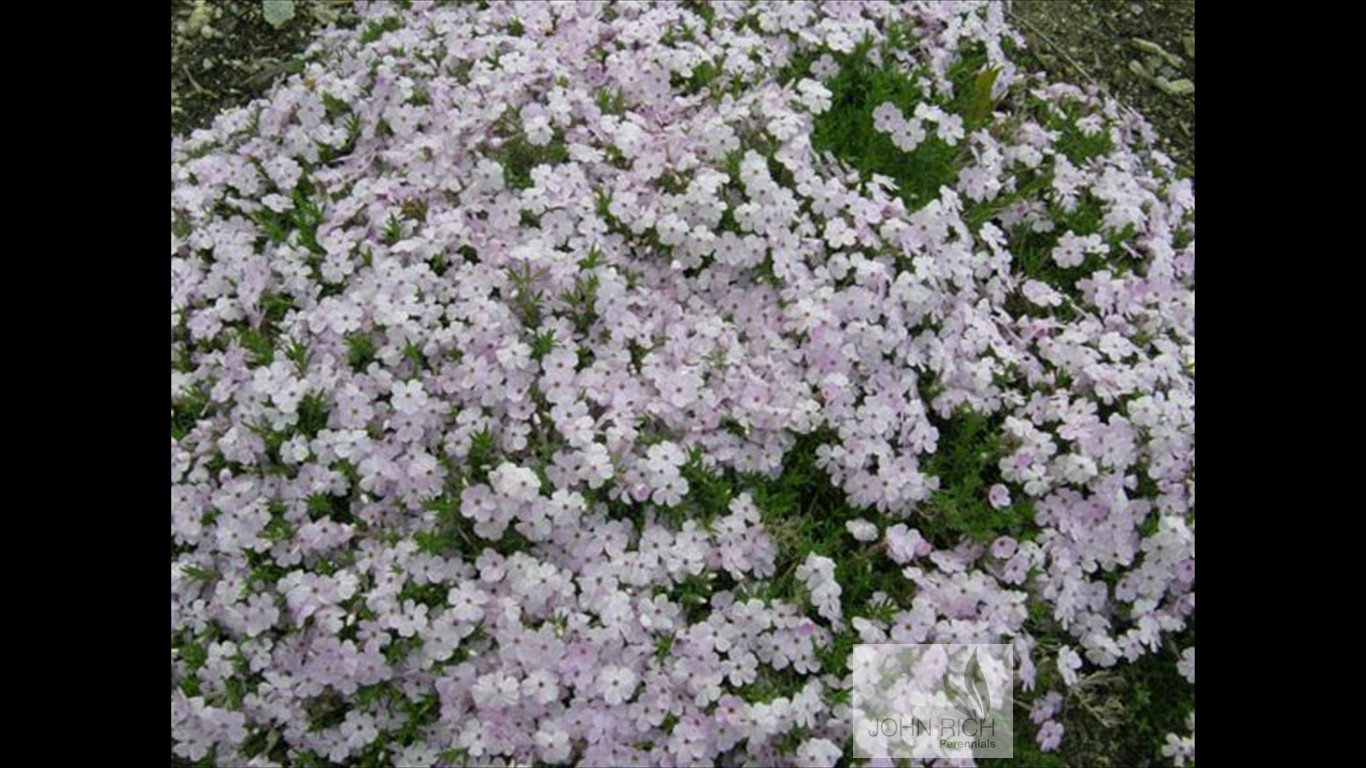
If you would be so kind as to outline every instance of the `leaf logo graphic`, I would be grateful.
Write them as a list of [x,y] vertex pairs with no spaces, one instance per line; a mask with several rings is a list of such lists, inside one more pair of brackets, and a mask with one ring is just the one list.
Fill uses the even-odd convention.
[[947,671],[942,679],[943,685],[956,710],[966,718],[980,720],[985,720],[990,710],[990,697],[988,687],[977,658],[977,652],[975,648],[963,673],[962,686],[956,685]]

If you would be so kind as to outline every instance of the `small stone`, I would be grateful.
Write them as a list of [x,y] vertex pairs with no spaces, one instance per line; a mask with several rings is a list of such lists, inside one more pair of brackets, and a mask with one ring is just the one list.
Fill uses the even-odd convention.
[[1189,58],[1193,60],[1195,57],[1195,38],[1194,34],[1189,36],[1183,37],[1182,42],[1185,52]]
[[1145,53],[1158,57],[1167,64],[1175,69],[1181,68],[1183,64],[1182,60],[1177,56],[1167,51],[1160,45],[1151,41],[1139,38],[1133,38],[1131,42],[1136,48]]
[[1153,80],[1154,85],[1165,94],[1175,97],[1182,97],[1194,94],[1195,90],[1195,84],[1190,80],[1185,78],[1170,81],[1160,77]]
[[1139,38],[1133,38],[1131,42],[1137,48],[1145,53],[1154,54],[1158,53],[1161,49],[1160,45],[1147,40]]
[[276,29],[280,29],[295,16],[295,0],[262,0],[263,15],[266,22]]
[[198,34],[201,28],[210,21],[213,15],[213,9],[208,5],[207,0],[197,0],[187,20],[186,31],[190,35]]
[[315,4],[310,5],[310,9],[315,19],[320,23],[324,25],[329,25],[335,23],[340,17],[340,13],[330,4]]

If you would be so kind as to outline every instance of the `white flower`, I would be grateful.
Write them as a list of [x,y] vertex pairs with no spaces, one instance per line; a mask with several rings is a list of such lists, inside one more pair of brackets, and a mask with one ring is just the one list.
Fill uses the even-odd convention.
[[533,470],[505,462],[490,473],[489,478],[491,485],[498,494],[512,500],[524,502],[533,500],[539,496],[541,482]]
[[598,683],[598,689],[606,703],[613,706],[620,705],[631,697],[634,692],[638,679],[636,673],[629,668],[613,665],[606,665],[599,674]]
[[667,246],[677,246],[682,244],[686,241],[689,229],[688,224],[679,216],[671,213],[660,218],[656,225],[656,229],[661,243]]
[[1063,299],[1062,295],[1051,287],[1037,280],[1027,280],[1021,288],[1021,292],[1028,301],[1037,306],[1044,307],[1061,306]]
[[804,767],[825,768],[836,765],[843,755],[843,749],[830,740],[821,738],[806,740],[797,750],[797,764]]
[[427,405],[429,399],[420,381],[415,380],[407,382],[395,382],[392,387],[392,401],[394,408],[398,413],[407,414],[415,414],[421,412]]
[[1180,674],[1189,682],[1193,685],[1195,684],[1195,646],[1183,650],[1180,659],[1177,664],[1177,668]]
[[818,82],[810,79],[803,79],[797,83],[797,89],[800,94],[799,101],[814,114],[820,114],[830,109],[832,102],[832,93]]
[[1066,685],[1070,686],[1075,684],[1078,679],[1078,672],[1084,663],[1079,655],[1068,646],[1063,646],[1059,651],[1057,661],[1057,667]]
[[846,528],[854,538],[856,540],[862,542],[869,542],[877,540],[879,536],[879,532],[877,526],[873,523],[861,518],[860,519],[852,520],[846,522]]

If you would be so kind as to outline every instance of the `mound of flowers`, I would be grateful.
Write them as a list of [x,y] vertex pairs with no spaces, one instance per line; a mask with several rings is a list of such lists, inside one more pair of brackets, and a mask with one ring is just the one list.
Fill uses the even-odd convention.
[[171,145],[171,715],[173,755],[218,764],[832,765],[850,751],[849,656],[854,643],[1011,643],[1029,743],[1053,751],[1066,739],[1063,714],[1097,680],[1166,649],[1191,687],[1189,725],[1152,748],[1179,763],[1194,754],[1194,198],[1139,118],[1092,93],[1025,74],[1007,56],[1017,42],[998,5],[847,3],[426,3],[361,5],[362,25],[318,40],[306,68],[260,100]]

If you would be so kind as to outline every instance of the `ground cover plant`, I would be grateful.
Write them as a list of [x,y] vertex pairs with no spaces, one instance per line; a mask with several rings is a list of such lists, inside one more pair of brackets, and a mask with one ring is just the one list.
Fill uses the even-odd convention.
[[303,69],[261,99],[171,143],[171,711],[173,756],[207,764],[834,764],[850,755],[848,655],[856,642],[1003,642],[1017,651],[1018,762],[1194,762],[1194,195],[1138,116],[1087,91],[1022,71],[1001,5],[973,3],[412,3],[358,4],[356,27],[322,34]]

